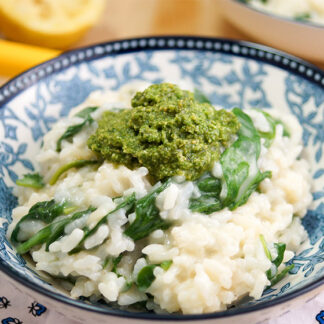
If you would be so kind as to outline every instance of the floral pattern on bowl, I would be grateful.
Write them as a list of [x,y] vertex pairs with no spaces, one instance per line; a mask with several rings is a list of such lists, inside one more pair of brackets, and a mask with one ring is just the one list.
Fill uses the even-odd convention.
[[[8,225],[11,221],[11,211],[17,204],[17,199],[12,192],[16,179],[23,174],[35,170],[33,157],[39,148],[43,136],[59,118],[68,114],[70,109],[84,101],[93,90],[116,89],[133,81],[140,80],[155,83],[166,81],[201,90],[210,98],[214,105],[227,108],[238,107],[257,107],[266,109],[277,106],[294,114],[303,126],[303,140],[312,169],[314,202],[303,220],[303,224],[309,236],[309,241],[305,242],[293,259],[287,263],[296,265],[279,284],[264,291],[262,298],[242,306],[248,308],[266,301],[280,301],[280,297],[284,295],[293,297],[303,292],[304,288],[318,285],[324,282],[324,157],[323,149],[324,135],[324,73],[308,63],[302,62],[280,52],[252,44],[227,40],[183,37],[157,37],[127,40],[98,45],[66,53],[56,59],[43,64],[14,79],[0,89],[0,230],[0,268],[10,276],[22,280],[39,291],[54,297],[61,293],[32,270],[21,256],[16,254],[6,236]],[[240,312],[239,308],[228,312]],[[79,301],[80,306],[85,302]]]

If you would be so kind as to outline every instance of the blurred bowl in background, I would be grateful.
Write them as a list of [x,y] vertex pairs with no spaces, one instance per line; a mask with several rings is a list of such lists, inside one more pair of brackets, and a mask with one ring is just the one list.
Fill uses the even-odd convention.
[[218,0],[221,8],[225,16],[231,23],[242,31],[248,34],[261,42],[283,50],[300,57],[313,61],[320,62],[324,62],[324,26],[314,23],[294,20],[259,10],[252,7],[237,0]]

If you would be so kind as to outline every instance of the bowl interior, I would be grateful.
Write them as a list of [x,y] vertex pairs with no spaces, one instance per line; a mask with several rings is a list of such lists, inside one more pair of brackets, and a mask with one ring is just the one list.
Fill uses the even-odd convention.
[[322,28],[324,31],[324,23],[320,23],[305,19],[301,18],[299,19],[295,19],[291,17],[286,16],[277,14],[270,11],[267,11],[260,8],[260,9],[249,4],[249,1],[235,0],[231,0],[229,1],[233,1],[242,5],[245,5],[251,9],[258,12],[268,15],[270,15],[277,18],[301,25],[309,26],[311,27]]
[[1,268],[11,276],[34,285],[35,289],[55,297],[61,293],[52,285],[44,280],[28,266],[22,257],[16,254],[6,236],[8,225],[11,221],[11,211],[17,204],[17,199],[12,192],[16,179],[25,173],[34,171],[36,167],[33,158],[40,147],[43,136],[59,118],[66,115],[71,108],[83,102],[92,91],[110,89],[116,90],[128,83],[139,80],[155,83],[166,81],[178,84],[181,87],[201,90],[210,98],[214,105],[227,108],[238,107],[258,107],[264,109],[279,107],[284,111],[289,111],[296,116],[303,127],[303,140],[307,157],[310,162],[313,181],[313,193],[314,201],[302,222],[310,238],[300,248],[294,258],[288,262],[295,265],[294,269],[276,286],[266,290],[259,301],[250,301],[241,307],[248,307],[280,298],[324,278],[324,159],[323,154],[324,126],[324,74],[312,66],[281,53],[250,44],[224,40],[180,37],[172,38],[162,38],[138,39],[99,45],[71,52],[36,68],[10,82],[0,90],[0,212],[1,216],[0,235],[0,248]]

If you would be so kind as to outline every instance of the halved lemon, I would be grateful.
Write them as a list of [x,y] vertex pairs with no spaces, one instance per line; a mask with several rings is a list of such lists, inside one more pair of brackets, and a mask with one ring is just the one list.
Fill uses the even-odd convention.
[[97,22],[104,8],[105,0],[0,0],[0,29],[4,35],[10,39],[31,44],[63,49],[67,47],[81,38],[87,30]]

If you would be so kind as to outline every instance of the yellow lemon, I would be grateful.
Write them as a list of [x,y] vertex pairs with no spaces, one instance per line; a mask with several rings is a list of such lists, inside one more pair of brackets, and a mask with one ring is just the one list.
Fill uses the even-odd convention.
[[0,0],[0,29],[5,36],[13,40],[24,42],[36,45],[44,46],[63,49],[80,39],[87,30],[96,23],[104,8],[105,0]]

